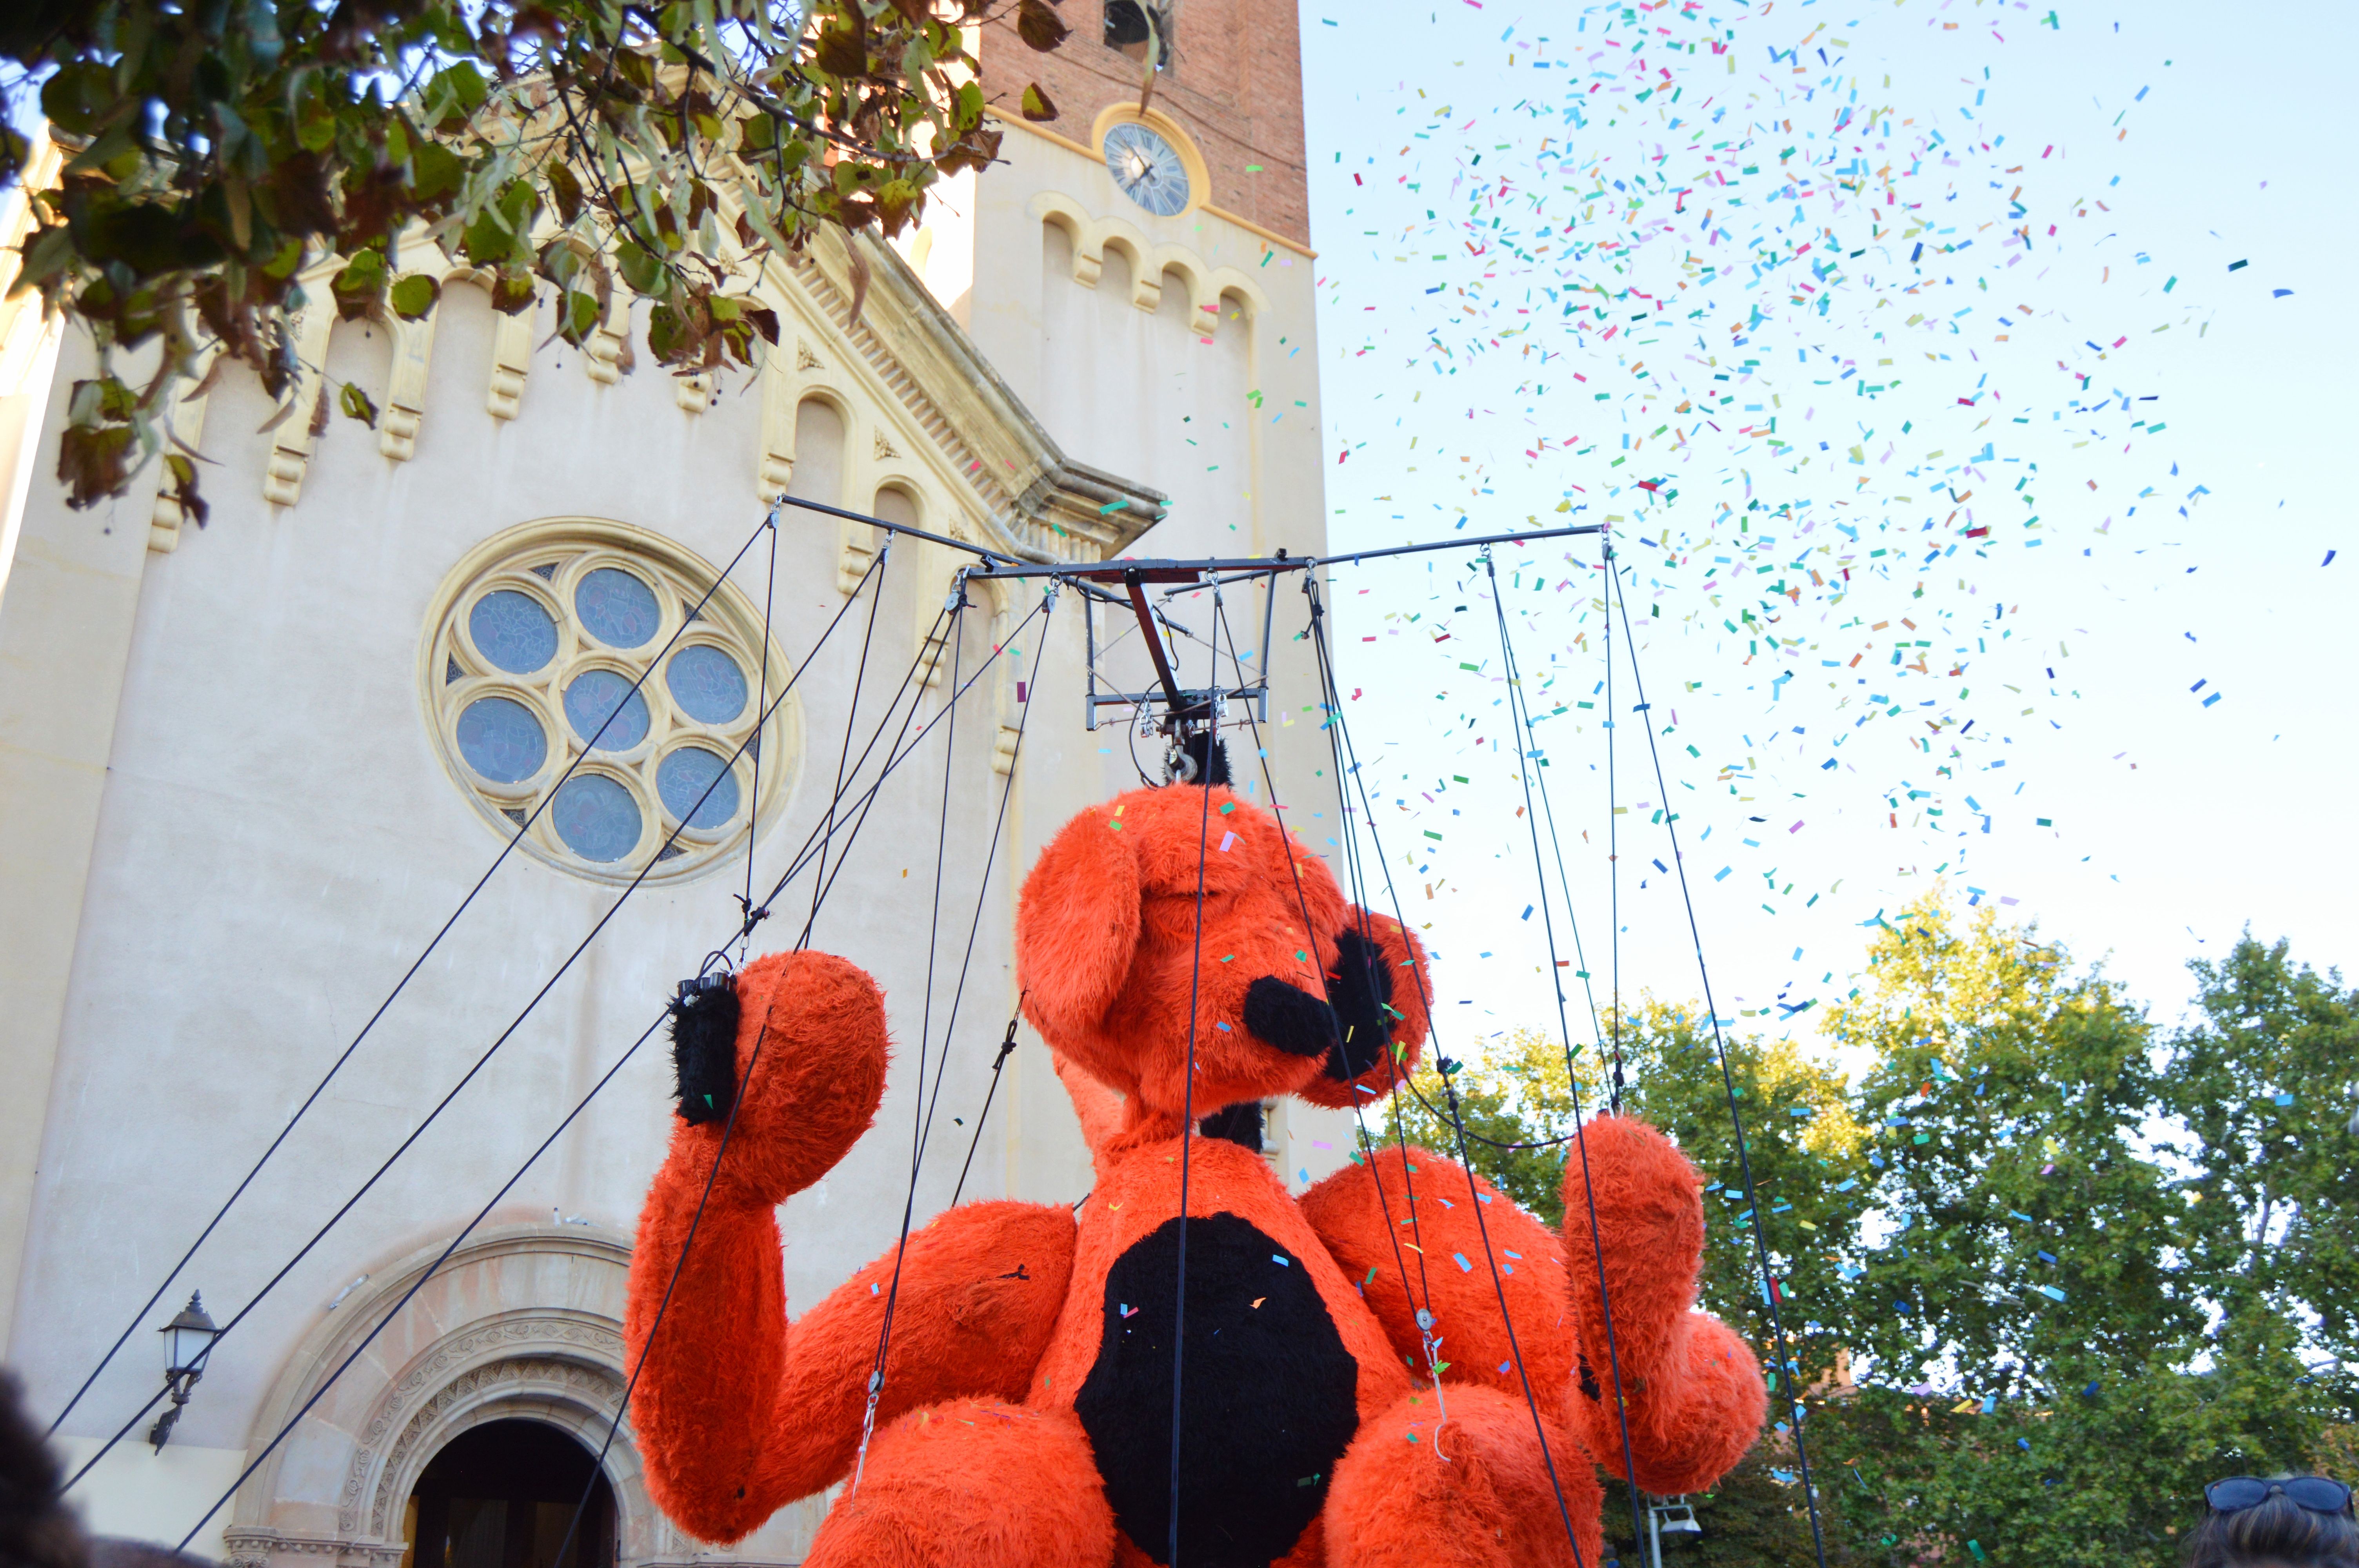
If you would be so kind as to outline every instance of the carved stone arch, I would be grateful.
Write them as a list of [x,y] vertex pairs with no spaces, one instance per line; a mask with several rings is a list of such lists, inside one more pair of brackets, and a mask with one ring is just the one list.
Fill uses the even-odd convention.
[[[394,1568],[403,1553],[403,1506],[424,1466],[448,1440],[474,1425],[513,1416],[540,1421],[570,1433],[595,1454],[604,1443],[626,1383],[621,1321],[630,1249],[621,1237],[581,1226],[524,1225],[473,1237],[437,1269],[444,1243],[371,1270],[372,1281],[316,1326],[278,1373],[246,1444],[255,1454],[289,1429],[239,1490],[225,1539],[229,1557],[243,1568],[278,1568],[332,1554],[343,1568]],[[683,1556],[688,1544],[649,1503],[630,1425],[624,1422],[606,1454],[604,1468],[615,1496],[625,1563]]]
[[[1177,274],[1184,286],[1188,306],[1189,326],[1201,336],[1211,336],[1217,319],[1217,292],[1212,282],[1212,272],[1200,256],[1180,245],[1167,243],[1158,247],[1153,264],[1164,274]],[[1215,306],[1213,312],[1203,309],[1208,303]]]
[[1046,226],[1060,229],[1067,238],[1071,254],[1071,274],[1076,282],[1086,287],[1095,288],[1100,281],[1102,255],[1091,246],[1092,218],[1079,204],[1057,192],[1044,192],[1034,199],[1033,213]]
[[1159,308],[1162,288],[1161,269],[1157,261],[1157,247],[1131,224],[1118,218],[1100,218],[1092,235],[1092,247],[1101,255],[1109,249],[1124,255],[1131,273],[1130,303],[1151,315]]
[[[504,421],[517,417],[533,348],[534,310],[528,309],[512,314],[494,313],[494,332],[484,407],[491,416]],[[445,293],[454,285],[478,287],[489,297],[494,293],[495,275],[492,270],[449,259],[434,249],[437,265],[404,269],[436,275]],[[439,309],[429,320],[439,319]]]

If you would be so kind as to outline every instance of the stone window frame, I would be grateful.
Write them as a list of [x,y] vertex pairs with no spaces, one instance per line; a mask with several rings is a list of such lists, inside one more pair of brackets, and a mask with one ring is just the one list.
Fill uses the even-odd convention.
[[[770,627],[766,686],[774,708],[762,730],[758,782],[751,745],[729,766],[738,786],[738,808],[723,826],[680,828],[661,802],[655,775],[661,759],[688,743],[728,758],[752,730],[760,706],[763,618],[755,598],[734,581],[723,580],[692,622],[685,618],[717,576],[719,568],[669,537],[629,523],[588,516],[556,516],[522,523],[484,540],[451,568],[430,603],[420,644],[419,689],[427,725],[442,768],[485,824],[503,839],[518,838],[525,853],[563,872],[604,884],[688,881],[728,864],[744,848],[749,831],[773,822],[795,790],[803,750],[801,705],[798,694],[778,695],[793,671]],[[648,711],[648,732],[633,747],[591,752],[572,773],[606,777],[628,791],[640,815],[640,837],[630,851],[608,862],[576,853],[556,832],[553,810],[535,811],[584,749],[564,713],[563,692],[571,680],[589,668],[608,668],[631,678],[697,643],[728,652],[746,678],[746,705],[737,719],[716,726],[691,719],[674,701],[659,665],[637,690]],[[541,727],[547,750],[537,772],[514,784],[487,780],[466,763],[456,737],[459,718],[473,701],[490,695],[525,705]],[[466,623],[478,599],[504,589],[524,593],[549,612],[558,628],[558,652],[542,669],[523,676],[504,671],[476,651]],[[654,588],[661,619],[655,633],[637,649],[614,649],[582,631],[571,590],[582,577],[603,567],[629,570]]]

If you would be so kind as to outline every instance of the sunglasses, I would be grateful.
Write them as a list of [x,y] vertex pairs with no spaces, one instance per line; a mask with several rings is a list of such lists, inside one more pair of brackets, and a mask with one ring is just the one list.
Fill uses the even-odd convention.
[[2281,1493],[2289,1500],[2309,1510],[2322,1513],[2343,1513],[2350,1509],[2353,1494],[2349,1485],[2326,1477],[2311,1476],[2267,1480],[2249,1476],[2233,1476],[2211,1483],[2205,1489],[2205,1498],[2213,1513],[2231,1514],[2256,1507],[2276,1493]]

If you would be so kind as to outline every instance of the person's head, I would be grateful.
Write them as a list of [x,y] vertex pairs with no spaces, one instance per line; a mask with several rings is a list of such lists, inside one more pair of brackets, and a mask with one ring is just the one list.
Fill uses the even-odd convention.
[[2212,1483],[2206,1490],[2208,1514],[2190,1537],[2187,1568],[2359,1568],[2359,1519],[2354,1519],[2351,1490],[2346,1485],[2322,1477],[2281,1476],[2265,1479],[2239,1476]]
[[15,1376],[0,1371],[0,1563],[34,1568],[83,1568],[88,1551],[77,1519],[57,1496],[62,1474],[36,1425],[23,1409],[20,1388]]

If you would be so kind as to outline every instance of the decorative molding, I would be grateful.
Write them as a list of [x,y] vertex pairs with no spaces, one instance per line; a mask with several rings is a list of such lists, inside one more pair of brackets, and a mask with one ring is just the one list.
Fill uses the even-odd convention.
[[[893,247],[864,236],[853,241],[827,229],[800,252],[771,262],[768,276],[798,286],[907,414],[982,507],[984,544],[1032,562],[1097,561],[1118,555],[1166,513],[1163,493],[1071,461],[1015,395]],[[862,317],[850,316],[850,243],[860,244],[873,278]]]
[[1133,223],[1121,216],[1093,216],[1079,202],[1059,192],[1042,191],[1033,198],[1028,210],[1034,218],[1064,230],[1072,244],[1072,278],[1082,287],[1095,289],[1101,281],[1103,254],[1110,248],[1126,256],[1132,276],[1131,303],[1150,313],[1159,309],[1165,274],[1177,272],[1188,286],[1190,327],[1206,342],[1216,336],[1222,299],[1233,294],[1245,302],[1249,322],[1271,308],[1268,297],[1250,276],[1236,267],[1209,264],[1196,250],[1174,242],[1156,242]]
[[408,1552],[406,1546],[397,1541],[389,1544],[350,1541],[339,1539],[289,1535],[268,1528],[234,1527],[224,1532],[227,1568],[270,1568],[274,1557],[333,1557],[341,1568],[397,1568]]
[[[625,1379],[621,1374],[622,1343],[619,1332],[556,1319],[500,1323],[459,1336],[436,1351],[429,1365],[416,1368],[396,1384],[353,1454],[340,1500],[338,1530],[388,1539],[400,1534],[398,1512],[408,1487],[397,1497],[395,1488],[424,1465],[419,1446],[459,1408],[557,1392],[610,1422],[620,1406]],[[451,1378],[427,1398],[417,1393],[451,1365],[482,1355],[486,1346],[566,1340],[603,1353],[595,1363],[546,1356],[517,1356],[474,1367]],[[406,1411],[408,1418],[389,1447],[382,1444],[394,1419]],[[376,1480],[364,1523],[361,1503],[372,1475]]]
[[[168,473],[159,470],[158,487],[151,513],[148,549],[161,554],[176,551],[184,517]],[[168,443],[201,450],[209,395],[184,395],[176,406],[168,409],[166,417]],[[201,386],[216,358],[217,350],[201,351],[195,362],[196,385]]]
[[612,385],[619,383],[629,350],[630,316],[633,295],[625,287],[614,288],[608,311],[600,324],[591,332],[585,343],[585,368],[591,379],[601,384]]
[[680,409],[692,414],[704,414],[712,405],[714,379],[708,372],[674,378],[675,398]]
[[430,319],[410,321],[389,316],[381,319],[391,339],[391,365],[378,424],[379,450],[385,456],[399,462],[415,457],[416,438],[424,408],[434,333]]
[[847,599],[856,592],[872,562],[882,546],[881,531],[870,524],[846,521],[842,526],[838,560],[837,592]]
[[790,488],[793,473],[800,365],[806,361],[816,366],[807,345],[798,343],[793,365],[784,343],[768,347],[763,355],[759,370],[762,397],[760,421],[760,459],[757,466],[756,494],[767,503]]
[[524,311],[511,316],[495,313],[492,363],[488,380],[486,409],[495,418],[508,421],[517,416],[526,380],[529,370],[532,343],[533,312]]
[[[289,508],[297,503],[315,442],[310,426],[325,391],[325,362],[335,311],[317,302],[298,314],[288,330],[295,344],[296,373],[279,406],[287,415],[272,433],[272,448],[266,462],[263,491],[266,502]],[[313,300],[323,301],[330,297],[327,285],[342,264],[332,257],[301,275]]]
[[879,425],[873,432],[873,455],[875,460],[880,461],[899,458],[900,454],[889,439],[883,427]]
[[807,342],[798,341],[795,368],[798,372],[824,368]]

